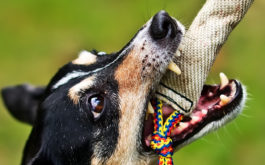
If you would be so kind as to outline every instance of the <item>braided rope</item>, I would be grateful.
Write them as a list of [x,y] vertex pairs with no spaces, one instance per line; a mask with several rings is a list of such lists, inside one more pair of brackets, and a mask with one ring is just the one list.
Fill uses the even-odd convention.
[[171,130],[183,119],[183,115],[177,111],[174,111],[166,120],[164,124],[163,122],[162,109],[162,101],[158,100],[155,100],[155,105],[154,110],[155,110],[153,123],[154,121],[154,131],[152,137],[151,143],[151,147],[159,156],[159,165],[173,165],[172,155],[173,155],[172,139],[170,137]]

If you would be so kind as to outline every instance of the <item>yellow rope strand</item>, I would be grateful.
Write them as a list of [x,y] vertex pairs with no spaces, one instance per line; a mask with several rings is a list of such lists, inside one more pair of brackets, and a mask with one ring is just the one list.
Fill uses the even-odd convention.
[[155,109],[154,118],[153,123],[154,121],[154,131],[152,137],[151,143],[151,147],[159,156],[159,165],[173,165],[172,155],[173,155],[172,139],[170,137],[171,130],[182,120],[183,117],[184,116],[177,111],[174,111],[166,120],[164,124],[163,122],[162,105],[163,107],[162,101],[158,100],[156,100],[156,106],[153,108]]

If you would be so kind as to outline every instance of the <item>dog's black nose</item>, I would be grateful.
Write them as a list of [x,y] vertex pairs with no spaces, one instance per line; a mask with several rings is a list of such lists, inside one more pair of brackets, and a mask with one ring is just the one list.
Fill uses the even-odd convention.
[[152,23],[151,21],[150,33],[153,39],[158,40],[158,39],[162,39],[168,37],[174,38],[176,36],[177,30],[177,25],[175,21],[170,17],[168,13],[162,10],[163,11],[158,12],[153,18]]

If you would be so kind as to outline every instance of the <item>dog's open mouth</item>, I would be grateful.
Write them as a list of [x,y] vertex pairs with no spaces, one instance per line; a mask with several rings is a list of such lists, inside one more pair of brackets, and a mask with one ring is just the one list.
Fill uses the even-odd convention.
[[[206,133],[213,130],[218,128],[227,122],[231,120],[237,116],[240,112],[240,108],[238,108],[242,101],[243,95],[243,89],[240,83],[236,80],[228,80],[226,76],[222,72],[220,75],[221,81],[221,85],[204,85],[202,92],[197,105],[190,115],[184,117],[182,121],[173,129],[171,133],[171,137],[173,141],[173,145],[175,149],[179,148],[188,143],[202,136]],[[151,136],[153,132],[153,115],[146,113],[146,119],[144,123],[143,137],[142,141],[146,150],[149,151],[150,147]],[[174,111],[171,107],[167,105],[163,105],[163,118],[166,119]],[[209,125],[213,123],[215,125]]]

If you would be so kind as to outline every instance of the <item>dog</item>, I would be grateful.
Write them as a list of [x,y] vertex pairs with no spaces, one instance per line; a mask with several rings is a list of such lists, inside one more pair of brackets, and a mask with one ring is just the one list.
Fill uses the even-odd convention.
[[[78,58],[61,67],[46,87],[37,87],[26,84],[4,88],[2,92],[3,99],[7,108],[14,117],[33,126],[32,130],[25,147],[22,161],[22,165],[78,165],[101,164],[154,164],[158,157],[150,148],[150,135],[153,131],[152,124],[152,117],[146,113],[149,101],[153,98],[157,86],[172,60],[184,33],[185,29],[183,25],[164,11],[160,11],[147,22],[135,35],[126,46],[116,53],[109,54],[95,51],[82,51]],[[240,113],[244,104],[246,92],[238,80],[228,80],[226,76],[221,75],[221,85],[205,85],[198,103],[196,107],[190,115],[186,115],[171,135],[174,149],[177,150],[202,136],[206,133],[216,129],[233,119]],[[169,112],[174,111],[168,106],[162,107]]]

